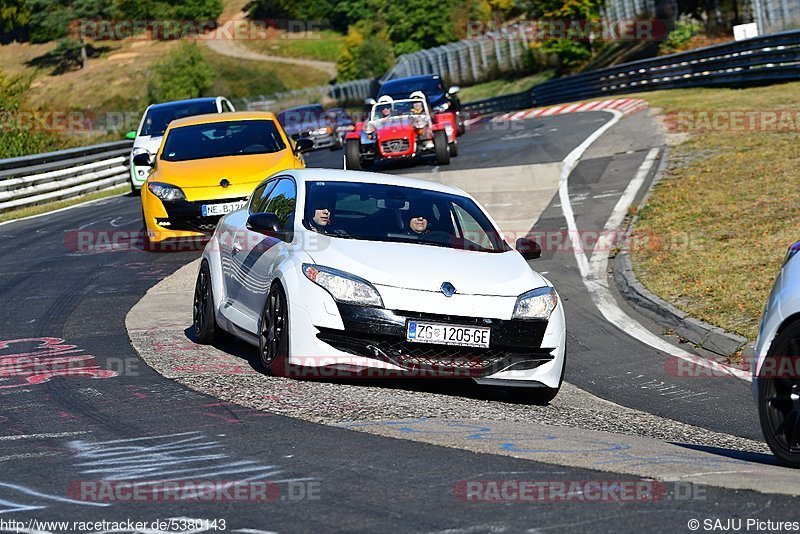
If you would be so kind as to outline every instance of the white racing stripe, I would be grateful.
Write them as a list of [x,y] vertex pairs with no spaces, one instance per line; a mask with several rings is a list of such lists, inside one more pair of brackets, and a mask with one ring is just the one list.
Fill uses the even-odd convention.
[[[622,111],[606,109],[614,117],[589,136],[564,159],[559,185],[559,196],[573,251],[583,282],[589,293],[593,302],[605,319],[627,334],[656,349],[691,363],[714,371],[728,373],[747,382],[752,380],[748,372],[721,364],[687,352],[675,346],[649,331],[637,321],[626,314],[617,304],[607,284],[607,270],[610,233],[603,234],[593,249],[592,262],[588,261],[582,247],[569,194],[569,177],[583,154],[595,141],[620,120],[623,115]],[[655,160],[659,150],[655,147],[648,154],[637,173],[620,198],[605,226],[607,230],[617,229],[623,221],[628,208],[632,203],[641,187]]]

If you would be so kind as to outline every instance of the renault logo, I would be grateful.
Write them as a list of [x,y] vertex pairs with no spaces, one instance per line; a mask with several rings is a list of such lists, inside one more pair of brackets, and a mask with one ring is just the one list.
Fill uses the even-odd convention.
[[220,182],[220,186],[224,188],[227,188],[230,184],[230,183],[226,178],[222,178],[222,179]]
[[447,297],[451,297],[456,292],[456,288],[450,283],[449,282],[445,282],[440,286],[440,291]]

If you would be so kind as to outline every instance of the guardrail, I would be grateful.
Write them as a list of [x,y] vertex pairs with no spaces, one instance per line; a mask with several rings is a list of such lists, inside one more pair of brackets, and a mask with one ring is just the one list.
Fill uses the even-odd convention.
[[533,87],[533,97],[536,107],[616,94],[665,89],[699,87],[760,85],[800,79],[800,31],[794,30],[655,58],[636,61],[548,81]]
[[522,92],[465,103],[462,106],[462,110],[472,115],[480,115],[497,112],[511,111],[533,107],[534,102],[531,90]]
[[111,189],[125,184],[129,179],[128,160],[133,141],[127,140],[22,157],[0,160],[0,213],[13,209],[79,196],[90,192]]

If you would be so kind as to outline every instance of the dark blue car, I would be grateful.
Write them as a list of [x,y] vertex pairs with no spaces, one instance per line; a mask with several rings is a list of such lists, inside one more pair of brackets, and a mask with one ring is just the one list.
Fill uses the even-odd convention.
[[383,83],[378,94],[378,98],[385,95],[390,96],[394,99],[408,98],[413,91],[422,91],[425,95],[432,113],[452,112],[455,114],[458,134],[464,134],[464,127],[461,109],[461,103],[457,96],[458,86],[449,87],[446,91],[440,75],[422,75],[395,79]]

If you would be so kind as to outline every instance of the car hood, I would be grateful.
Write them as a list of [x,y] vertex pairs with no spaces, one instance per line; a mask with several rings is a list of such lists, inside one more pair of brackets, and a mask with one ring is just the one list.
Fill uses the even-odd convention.
[[283,126],[285,131],[288,133],[296,133],[298,132],[314,130],[322,127],[331,126],[330,122],[323,119],[319,119],[321,120],[298,122],[291,122]]
[[532,270],[519,253],[513,250],[502,253],[489,253],[459,250],[435,246],[410,243],[393,243],[336,238],[314,233],[316,243],[306,248],[316,264],[341,270],[363,278],[377,286],[388,286],[425,291],[439,291],[443,282],[450,282],[459,294],[503,296],[517,296],[530,289],[550,285],[542,276]]
[[138,148],[142,148],[146,149],[149,153],[154,154],[157,152],[160,147],[161,143],[163,139],[163,136],[140,136],[135,139],[133,146],[134,149]]
[[173,162],[159,160],[157,164],[157,176],[152,180],[167,183],[186,189],[218,186],[224,178],[232,185],[258,183],[270,175],[280,170],[296,167],[294,158],[288,149],[281,152],[270,154],[245,155],[200,159],[187,161]]
[[378,134],[381,138],[388,138],[405,136],[415,132],[415,128],[410,120],[390,120],[386,121],[382,121],[375,123]]

